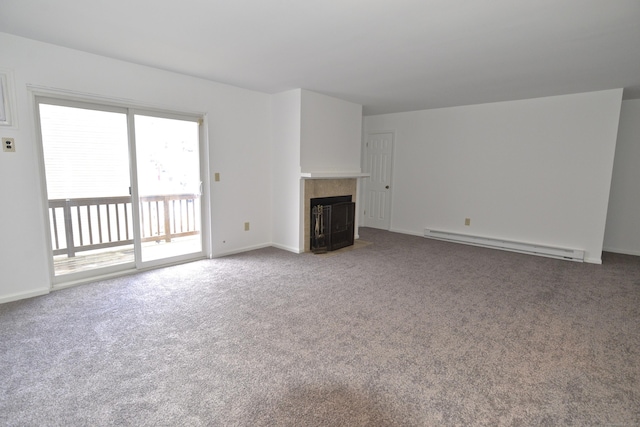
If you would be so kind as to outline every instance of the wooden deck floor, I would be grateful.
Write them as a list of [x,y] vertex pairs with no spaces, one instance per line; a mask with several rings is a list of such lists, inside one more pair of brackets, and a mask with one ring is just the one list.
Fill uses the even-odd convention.
[[[85,271],[135,262],[135,258],[133,245],[129,245],[120,247],[88,252],[81,252],[70,258],[65,255],[54,256],[54,267],[56,276]],[[171,243],[162,243],[151,242],[143,243],[143,260],[149,260],[165,258],[198,251],[200,236],[188,236],[174,239]]]
[[65,255],[54,256],[54,267],[56,275],[61,275],[89,270],[134,262],[134,251],[133,246],[127,246],[114,250],[103,251],[92,253],[79,253],[74,257],[70,258]]

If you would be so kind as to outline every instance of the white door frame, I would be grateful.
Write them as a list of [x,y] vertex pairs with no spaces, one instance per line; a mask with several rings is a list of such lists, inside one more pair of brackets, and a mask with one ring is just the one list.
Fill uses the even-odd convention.
[[142,249],[140,243],[134,246],[136,265],[137,270],[166,266],[209,256],[208,239],[206,239],[203,230],[207,222],[209,207],[208,196],[205,200],[204,182],[208,179],[207,168],[202,169],[202,164],[205,160],[203,132],[203,118],[200,116],[169,112],[160,112],[153,110],[132,107],[128,109],[129,150],[130,148],[132,193],[134,221],[134,234],[138,243],[141,239],[140,216],[140,209],[138,179],[138,164],[135,133],[135,116],[138,115],[195,122],[198,124],[199,152],[199,162],[201,183],[200,188],[200,225],[201,250],[198,254],[191,253],[152,260],[142,261]]
[[[199,126],[200,154],[200,173],[203,182],[201,196],[201,222],[202,258],[211,257],[211,215],[209,173],[209,167],[210,161],[207,140],[206,113],[171,111],[153,106],[141,104],[124,104],[122,100],[85,94],[34,86],[29,86],[30,97],[35,120],[38,159],[39,166],[38,170],[40,185],[42,205],[42,219],[44,223],[46,250],[48,254],[47,260],[50,277],[50,289],[61,289],[106,278],[115,277],[140,271],[144,269],[164,266],[196,259],[196,257],[177,257],[161,264],[147,263],[143,266],[139,265],[139,261],[114,267],[105,267],[94,271],[80,272],[62,276],[55,276],[49,214],[46,174],[40,124],[39,102],[48,100],[61,105],[75,105],[82,108],[93,106],[98,110],[120,112],[127,114],[128,120],[132,120],[133,112],[142,111],[162,117],[184,118],[197,119]],[[132,197],[137,201],[137,177],[135,159],[135,141],[129,141],[129,151],[133,150],[133,157],[130,157]],[[140,235],[135,230],[137,221],[134,221],[134,234]],[[134,218],[138,218],[138,213],[134,210]],[[135,258],[139,260],[139,253]]]

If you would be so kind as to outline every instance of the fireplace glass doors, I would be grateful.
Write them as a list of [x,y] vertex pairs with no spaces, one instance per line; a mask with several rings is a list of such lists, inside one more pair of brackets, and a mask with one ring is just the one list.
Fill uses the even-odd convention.
[[354,242],[354,226],[355,204],[351,200],[351,196],[338,196],[340,197],[317,198],[311,200],[311,227],[310,234],[311,238],[310,247],[313,253],[322,253],[335,250],[352,245]]

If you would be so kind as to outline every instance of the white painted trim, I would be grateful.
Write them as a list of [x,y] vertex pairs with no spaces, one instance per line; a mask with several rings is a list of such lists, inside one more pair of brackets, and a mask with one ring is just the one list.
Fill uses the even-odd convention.
[[221,252],[213,254],[213,259],[218,258],[226,256],[233,255],[237,254],[251,251],[265,248],[275,246],[271,243],[264,243],[266,244],[261,244],[237,249],[230,251],[225,252]]
[[389,231],[402,234],[416,236],[420,237],[424,237],[424,234],[422,233],[406,230],[395,228],[391,228]]
[[370,173],[352,172],[305,172],[301,173],[301,179],[329,179],[352,178],[363,178],[370,177]]
[[298,254],[304,253],[304,251],[298,248],[285,245],[277,244],[272,244],[271,246],[276,248],[279,249]]
[[[206,113],[194,113],[148,107],[143,107],[134,101],[128,104],[114,98],[109,98],[71,91],[53,89],[27,84],[36,120],[36,135],[41,187],[42,207],[42,219],[45,224],[48,265],[52,289],[61,289],[79,284],[94,282],[102,278],[117,277],[120,273],[130,274],[129,265],[135,265],[135,271],[141,271],[194,261],[207,257],[211,258],[210,227],[209,158],[206,121],[207,117]],[[53,260],[46,177],[39,107],[40,103],[122,113],[127,117],[127,127],[131,193],[133,200],[138,200],[137,166],[134,128],[133,123],[135,114],[187,121],[198,123],[199,164],[203,190],[201,197],[200,227],[202,248],[200,252],[184,254],[174,257],[142,262],[140,244],[135,244],[135,258],[139,262],[124,263],[119,265],[56,276]],[[139,241],[140,232],[138,221],[133,221],[135,239]],[[138,203],[132,203],[132,218],[139,218]]]
[[38,166],[37,173],[40,186],[39,190],[41,207],[40,212],[40,218],[41,222],[44,226],[43,230],[45,233],[44,240],[45,248],[42,249],[46,251],[47,268],[49,275],[49,288],[53,289],[55,274],[53,256],[52,239],[50,226],[47,185],[43,143],[42,139],[41,122],[38,100],[38,95],[30,88],[28,88],[29,99],[35,122],[33,135],[36,142],[35,147],[37,155]]
[[201,148],[200,159],[201,175],[204,179],[202,183],[201,206],[202,210],[201,227],[201,232],[203,235],[203,251],[210,260],[213,256],[213,246],[212,203],[212,192],[211,183],[213,183],[210,160],[210,152],[208,118],[208,114],[203,114],[201,122],[199,126],[199,135]]
[[128,109],[138,109],[161,114],[166,113],[174,115],[183,115],[188,117],[199,116],[205,116],[206,112],[202,111],[182,110],[178,113],[175,108],[168,105],[163,105],[143,102],[133,99],[108,96],[97,94],[33,84],[27,83],[27,89],[33,92],[36,96],[43,97],[56,98],[55,99],[97,104]]
[[4,131],[4,129],[18,129],[18,118],[17,109],[13,71],[12,69],[0,68],[0,101],[1,105],[0,106],[4,112],[4,120],[0,121],[0,125]]
[[5,303],[16,301],[20,300],[49,294],[50,290],[47,288],[43,289],[29,292],[21,293],[16,293],[1,297],[0,298],[0,304]]

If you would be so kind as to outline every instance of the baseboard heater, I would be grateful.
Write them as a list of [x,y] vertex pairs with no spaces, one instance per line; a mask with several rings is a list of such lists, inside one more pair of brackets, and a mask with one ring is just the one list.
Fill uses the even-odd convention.
[[424,237],[435,239],[497,249],[535,255],[580,262],[584,261],[584,250],[571,249],[549,246],[485,237],[471,235],[430,229],[424,229]]

